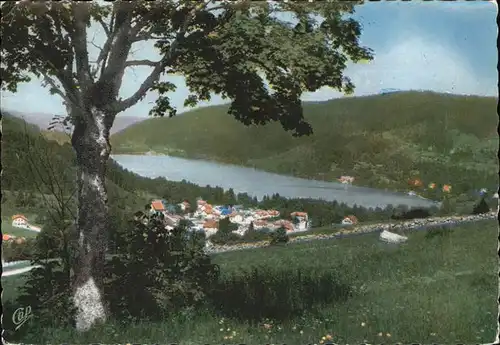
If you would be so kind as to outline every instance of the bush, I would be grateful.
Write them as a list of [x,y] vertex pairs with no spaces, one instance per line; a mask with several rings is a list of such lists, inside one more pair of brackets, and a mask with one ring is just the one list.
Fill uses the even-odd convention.
[[24,260],[30,260],[34,259],[34,256],[36,248],[36,240],[32,238],[27,238],[23,243],[18,243],[14,240],[15,241],[6,241],[2,242],[2,257],[5,262],[17,261]]
[[119,255],[106,264],[105,299],[112,315],[119,319],[160,319],[168,313],[172,313],[201,305],[206,302],[205,296],[218,276],[218,268],[204,252],[205,241],[202,234],[189,232],[184,226],[180,226],[171,231],[165,229],[161,216],[146,216],[146,225],[139,221],[133,221],[134,230],[126,235],[126,246]]
[[393,214],[390,218],[397,220],[403,220],[420,219],[424,219],[430,217],[432,215],[430,211],[426,209],[416,208],[408,211],[404,211],[400,213]]
[[210,237],[210,241],[215,244],[222,245],[227,245],[240,243],[244,242],[241,236],[237,234],[232,232],[228,233],[225,234],[218,231],[218,232],[213,235]]
[[29,273],[29,277],[25,285],[21,289],[21,294],[17,299],[17,304],[21,306],[31,306],[35,325],[43,325],[47,327],[64,328],[74,326],[73,320],[75,311],[71,295],[71,290],[69,272],[64,269],[64,265],[55,260],[46,262],[36,261],[32,262],[42,266],[32,269]]
[[271,318],[277,320],[286,320],[310,311],[316,307],[320,308],[333,303],[344,301],[351,296],[352,290],[350,285],[337,274],[340,270],[317,271],[313,269],[305,269],[271,268],[262,266],[221,278],[216,287],[210,294],[210,301],[216,311],[224,316],[232,317],[242,320],[260,321],[264,318]]
[[[77,252],[71,243],[75,243],[75,233],[69,220],[53,220],[46,223],[43,230],[34,241],[33,254],[31,264],[40,266],[29,271],[26,283],[22,286],[20,295],[17,299],[16,304],[24,306],[31,306],[35,325],[42,325],[46,327],[65,328],[74,326],[74,308],[71,295],[71,266],[73,259],[72,253]],[[58,260],[46,260],[52,258],[58,258]]]
[[485,198],[483,197],[478,204],[474,206],[472,214],[474,215],[485,214],[489,212],[490,212],[490,208],[486,201],[485,202]]
[[230,222],[229,218],[227,217],[220,220],[218,224],[218,231],[214,235],[210,237],[212,243],[221,245],[226,244],[242,243],[242,237],[237,234],[232,232],[238,229],[238,225],[234,223]]
[[245,242],[256,242],[268,240],[270,239],[270,235],[268,232],[257,230],[253,230],[255,231],[247,231],[242,237],[242,241]]
[[271,238],[270,245],[275,245],[279,244],[286,243],[289,241],[289,238],[284,227],[279,227],[275,232],[271,233]]

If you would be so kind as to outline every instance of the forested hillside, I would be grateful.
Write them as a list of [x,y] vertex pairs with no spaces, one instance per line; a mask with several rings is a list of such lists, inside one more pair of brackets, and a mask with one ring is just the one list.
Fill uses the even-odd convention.
[[227,115],[227,106],[217,106],[201,108],[174,118],[155,118],[136,124],[113,136],[112,141],[114,153],[143,153],[149,151],[192,158],[204,158],[222,162],[243,165],[278,173],[318,179],[335,180],[341,175],[355,175],[357,184],[391,189],[406,188],[409,179],[417,177],[426,182],[434,182],[440,184],[452,184],[455,192],[465,192],[487,186],[494,188],[497,184],[497,154],[498,147],[496,99],[491,97],[463,96],[425,92],[399,92],[389,94],[304,103],[305,118],[312,124],[314,134],[307,137],[295,138],[283,131],[279,124],[246,127]]

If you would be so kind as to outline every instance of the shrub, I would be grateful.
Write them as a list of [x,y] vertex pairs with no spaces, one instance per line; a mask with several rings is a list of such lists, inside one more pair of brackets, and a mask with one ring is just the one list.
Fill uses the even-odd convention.
[[271,233],[271,240],[270,245],[275,245],[279,244],[286,243],[289,241],[289,238],[284,227],[279,227],[275,232]]
[[206,303],[205,296],[218,276],[218,268],[204,252],[205,241],[202,234],[189,232],[183,225],[171,230],[165,229],[161,216],[146,216],[146,225],[140,221],[132,221],[135,230],[126,235],[126,245],[117,257],[106,264],[105,299],[108,303],[110,313],[119,319],[141,318],[150,319],[158,319],[164,316],[169,312],[173,313]]
[[[64,328],[73,326],[74,315],[75,311],[71,296],[71,265],[74,259],[71,253],[77,253],[72,244],[76,242],[71,221],[54,219],[47,222],[43,231],[39,234],[34,242],[31,264],[40,266],[29,271],[27,281],[21,288],[16,303],[23,306],[31,306],[35,325],[51,326]],[[53,258],[58,258],[58,260],[49,260]]]
[[32,238],[27,238],[23,243],[18,243],[14,240],[15,241],[6,241],[2,242],[2,257],[5,262],[17,261],[24,260],[30,260],[34,259],[35,250],[36,244],[36,240]]
[[257,321],[267,317],[278,320],[286,320],[312,310],[316,307],[321,307],[345,300],[352,295],[352,290],[346,279],[340,279],[339,270],[317,271],[313,269],[291,269],[287,267],[273,268],[262,266],[227,276],[221,277],[216,286],[210,295],[210,301],[216,311],[222,315],[239,319]]
[[237,234],[232,232],[228,233],[225,234],[218,231],[217,233],[216,233],[210,237],[210,241],[215,244],[222,245],[226,245],[235,244],[239,243],[244,242],[241,236]]
[[239,243],[241,242],[241,236],[232,232],[238,229],[238,225],[234,223],[230,222],[229,218],[227,217],[220,220],[218,224],[218,229],[217,233],[210,237],[211,242],[221,245],[226,244]]
[[257,230],[253,230],[255,231],[247,231],[242,237],[242,241],[245,242],[256,242],[268,240],[270,239],[270,235],[268,232]]
[[473,211],[473,215],[484,214],[490,212],[490,208],[486,201],[485,202],[485,198],[483,197],[478,204],[474,206]]

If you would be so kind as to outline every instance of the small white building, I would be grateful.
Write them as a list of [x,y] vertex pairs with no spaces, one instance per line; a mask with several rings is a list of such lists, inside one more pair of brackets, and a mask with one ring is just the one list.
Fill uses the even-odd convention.
[[19,215],[16,215],[12,216],[12,226],[38,232],[40,232],[42,228],[29,224],[28,219],[23,215],[17,214]]
[[12,226],[16,227],[25,228],[29,225],[28,223],[28,219],[24,216],[19,214],[17,215],[12,216]]
[[231,216],[230,217],[230,221],[233,223],[239,223],[237,224],[243,223],[244,219],[242,215],[238,214]]

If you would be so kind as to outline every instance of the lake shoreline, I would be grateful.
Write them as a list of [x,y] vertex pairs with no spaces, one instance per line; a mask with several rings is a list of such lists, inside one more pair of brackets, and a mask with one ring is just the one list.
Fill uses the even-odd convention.
[[231,188],[237,193],[246,193],[259,199],[276,194],[289,199],[316,199],[331,202],[335,201],[351,206],[357,205],[367,208],[384,208],[391,203],[395,207],[403,204],[411,207],[428,208],[440,206],[440,202],[420,197],[409,196],[405,193],[355,185],[344,185],[338,182],[333,182],[295,177],[238,165],[209,161],[205,159],[189,159],[172,155],[156,154],[147,155],[135,154],[131,155],[122,153],[110,156],[113,160],[126,169],[145,177],[152,178],[163,177],[172,181],[180,181],[184,180],[202,186],[209,185],[213,187],[217,186],[227,190]]

